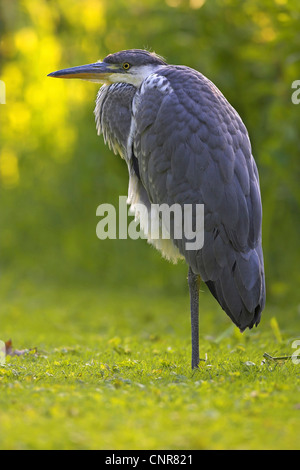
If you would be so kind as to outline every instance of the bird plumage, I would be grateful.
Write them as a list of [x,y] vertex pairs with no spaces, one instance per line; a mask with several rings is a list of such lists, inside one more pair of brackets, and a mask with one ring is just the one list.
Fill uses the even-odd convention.
[[[261,313],[265,301],[264,268],[261,244],[261,224],[262,212],[257,168],[252,155],[248,133],[239,115],[212,82],[198,72],[187,67],[161,64],[136,88],[129,84],[110,85],[102,98],[105,87],[100,89],[95,112],[98,130],[102,131],[111,148],[115,148],[116,137],[119,125],[126,125],[126,132],[122,129],[121,154],[129,164],[129,177],[137,180],[135,190],[137,202],[160,204],[205,204],[204,247],[198,251],[185,249],[185,239],[173,239],[173,244],[177,247],[169,257],[167,247],[166,256],[174,260],[181,254],[195,273],[199,274],[221,306],[241,330],[259,323]],[[118,100],[120,113],[124,112],[125,120],[115,115],[113,100]],[[132,162],[137,160],[139,173],[130,171]]]
[[[104,83],[97,96],[95,112],[97,131],[103,134],[105,142],[127,162],[129,174],[129,188],[128,201],[144,229],[149,221],[149,213],[142,213],[136,204],[142,203],[148,210],[152,204],[176,204],[204,204],[204,246],[200,249],[187,251],[184,236],[180,239],[174,238],[171,226],[170,231],[171,240],[152,240],[148,232],[149,240],[169,259],[175,261],[179,258],[184,258],[190,267],[189,276],[191,298],[196,296],[197,274],[205,282],[213,295],[232,320],[241,330],[258,324],[265,304],[265,284],[261,234],[262,212],[258,172],[252,153],[248,132],[239,115],[213,83],[196,70],[183,66],[168,65],[161,57],[149,52],[134,49],[109,55],[102,62],[74,68],[79,78],[86,77],[87,70],[94,81],[99,67],[99,81]],[[70,78],[74,69],[67,69],[51,75]],[[192,313],[192,330],[197,330],[196,307]],[[197,349],[193,348],[193,367],[198,364]],[[198,343],[198,337],[195,332],[193,342]],[[160,217],[156,212],[153,217]]]

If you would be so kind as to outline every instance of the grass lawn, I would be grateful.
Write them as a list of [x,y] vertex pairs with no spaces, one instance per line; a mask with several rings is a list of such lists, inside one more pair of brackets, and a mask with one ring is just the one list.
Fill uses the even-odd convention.
[[260,327],[241,335],[218,307],[207,291],[201,294],[201,355],[208,358],[196,372],[190,370],[190,331],[187,290],[170,295],[154,288],[118,291],[111,286],[72,288],[62,285],[37,286],[25,279],[18,286],[18,293],[7,284],[1,287],[1,339],[5,341],[11,338],[15,349],[32,348],[27,354],[8,356],[5,364],[0,367],[0,449],[299,449],[300,421],[300,366],[289,361],[262,363],[264,351],[274,355],[290,355],[295,351],[290,345],[300,334],[289,320],[293,317],[299,326],[299,314],[291,307],[283,312],[271,306],[267,309]]

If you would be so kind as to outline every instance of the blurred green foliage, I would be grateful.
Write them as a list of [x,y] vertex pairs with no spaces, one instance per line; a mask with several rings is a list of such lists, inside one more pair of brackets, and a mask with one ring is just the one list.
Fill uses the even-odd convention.
[[169,63],[184,64],[199,70],[216,84],[241,115],[249,131],[255,157],[259,167],[264,211],[263,234],[268,296],[270,302],[296,301],[299,282],[299,202],[300,105],[291,103],[292,82],[300,78],[300,8],[298,0],[145,0],[28,0],[12,1],[0,0],[0,79],[6,83],[6,105],[0,105],[0,282],[11,282],[10,288],[17,290],[18,281],[59,282],[66,285],[89,284],[120,284],[133,290],[135,284],[151,286],[173,293],[186,288],[183,275],[187,270],[183,264],[176,268],[161,260],[159,254],[144,241],[116,240],[99,241],[96,237],[96,207],[103,202],[117,203],[119,195],[127,195],[127,169],[122,160],[111,153],[96,134],[93,113],[97,85],[88,82],[47,79],[47,74],[57,69],[92,62],[118,50],[130,48],[149,48],[164,56]]

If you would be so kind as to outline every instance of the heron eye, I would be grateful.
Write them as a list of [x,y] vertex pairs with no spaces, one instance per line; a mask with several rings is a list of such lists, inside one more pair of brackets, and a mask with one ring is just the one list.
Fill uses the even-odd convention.
[[126,62],[122,64],[124,65],[122,66],[124,70],[128,70],[130,68],[130,64]]

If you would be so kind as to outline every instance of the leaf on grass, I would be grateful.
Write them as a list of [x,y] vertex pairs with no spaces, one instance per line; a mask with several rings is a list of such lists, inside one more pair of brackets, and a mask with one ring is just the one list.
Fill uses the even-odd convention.
[[262,360],[261,365],[262,365],[269,361],[270,362],[275,362],[282,363],[288,360],[292,360],[293,363],[296,360],[300,359],[300,356],[294,355],[296,354],[291,355],[281,356],[272,356],[269,354],[265,352],[262,356],[266,359]]
[[10,338],[9,340],[5,342],[5,345],[6,355],[13,356],[21,356],[26,354],[30,352],[36,352],[37,350],[37,348],[25,349],[20,350],[16,349],[13,348],[12,341]]

